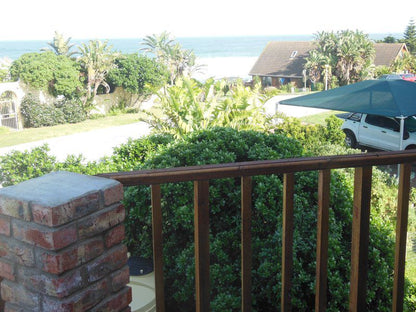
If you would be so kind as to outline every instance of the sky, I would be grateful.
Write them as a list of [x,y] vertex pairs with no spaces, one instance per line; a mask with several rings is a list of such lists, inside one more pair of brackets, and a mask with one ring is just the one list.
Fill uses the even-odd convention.
[[146,0],[67,0],[7,0],[1,3],[0,32],[0,40],[51,40],[56,31],[74,39],[94,39],[139,38],[167,31],[174,37],[239,36],[312,35],[320,31],[359,30],[367,34],[403,34],[411,19],[416,19],[416,0],[389,1],[385,0],[314,0],[281,1],[277,0]]

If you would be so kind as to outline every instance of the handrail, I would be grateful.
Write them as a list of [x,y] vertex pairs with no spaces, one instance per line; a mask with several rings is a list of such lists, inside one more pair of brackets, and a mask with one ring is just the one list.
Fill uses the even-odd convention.
[[388,165],[401,163],[414,162],[416,158],[416,152],[410,151],[398,151],[394,152],[378,152],[363,154],[344,155],[319,157],[299,158],[243,162],[197,166],[181,167],[123,172],[98,174],[98,176],[109,178],[117,180],[126,186],[145,185],[190,181],[215,179],[272,174],[279,174],[304,171],[332,169],[347,168],[378,165]]
[[252,175],[284,174],[283,197],[282,285],[281,299],[281,311],[291,311],[291,302],[290,298],[293,257],[293,215],[294,173],[313,170],[319,172],[318,191],[318,214],[317,231],[315,311],[325,311],[327,303],[327,272],[328,252],[329,204],[330,169],[355,168],[351,255],[351,269],[349,311],[365,311],[370,211],[372,166],[400,164],[396,233],[393,296],[392,311],[403,311],[404,289],[404,274],[409,198],[410,186],[411,164],[416,162],[416,151],[397,151],[335,156],[285,159],[196,166],[102,174],[98,176],[119,180],[124,186],[151,185],[153,242],[157,311],[165,311],[163,278],[161,193],[160,184],[175,182],[194,181],[195,255],[196,307],[197,311],[210,311],[209,294],[209,179],[234,178],[239,177],[241,181],[241,245],[242,311],[246,312],[251,311],[251,267],[252,263],[251,230],[251,207]]

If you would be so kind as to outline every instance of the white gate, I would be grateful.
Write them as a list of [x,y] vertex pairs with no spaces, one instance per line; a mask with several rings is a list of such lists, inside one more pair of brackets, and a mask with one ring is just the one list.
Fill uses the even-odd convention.
[[0,126],[11,127],[9,128],[19,129],[18,115],[16,102],[17,98],[15,94],[11,91],[7,91],[0,95]]

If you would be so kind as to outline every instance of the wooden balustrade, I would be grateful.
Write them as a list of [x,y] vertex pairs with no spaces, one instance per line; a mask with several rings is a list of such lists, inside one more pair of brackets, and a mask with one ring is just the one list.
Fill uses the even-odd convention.
[[209,264],[209,179],[215,179],[241,177],[241,265],[242,295],[241,310],[245,312],[251,311],[251,281],[252,259],[251,234],[251,205],[252,175],[284,174],[283,203],[282,289],[281,294],[281,311],[291,311],[291,286],[293,255],[293,201],[295,180],[294,173],[314,170],[319,172],[318,195],[317,247],[316,258],[316,288],[315,311],[325,311],[327,303],[327,274],[329,218],[329,195],[331,169],[344,168],[355,168],[351,258],[350,303],[350,311],[364,311],[366,296],[368,252],[372,167],[378,165],[389,165],[400,164],[400,174],[398,194],[398,212],[396,230],[396,242],[393,295],[393,311],[403,311],[405,257],[410,184],[411,163],[416,162],[416,153],[411,151],[400,151],[324,157],[287,159],[266,161],[259,161],[140,171],[103,174],[101,176],[116,179],[126,186],[143,185],[151,185],[153,217],[153,236],[155,279],[157,311],[165,311],[163,273],[161,196],[160,184],[173,182],[194,181],[195,254],[196,306],[197,311],[210,311]]

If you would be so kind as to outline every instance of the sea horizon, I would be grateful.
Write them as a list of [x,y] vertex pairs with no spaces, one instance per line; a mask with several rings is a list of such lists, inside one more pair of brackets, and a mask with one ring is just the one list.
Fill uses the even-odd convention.
[[[229,36],[207,37],[182,37],[174,38],[174,40],[181,44],[183,48],[194,51],[195,55],[200,58],[233,57],[258,57],[261,53],[268,42],[273,41],[312,41],[315,35],[259,35],[257,36]],[[51,40],[8,40],[0,41],[0,58],[7,58],[15,60],[25,53],[40,52],[42,48],[47,48]],[[132,53],[139,53],[141,52],[143,38],[124,38],[98,39],[103,41],[107,40],[113,46],[114,50],[127,54]],[[388,36],[393,36],[397,39],[399,34],[369,34],[369,38],[373,40],[380,40]],[[70,42],[76,46],[87,42],[92,39],[78,39],[72,38]]]

